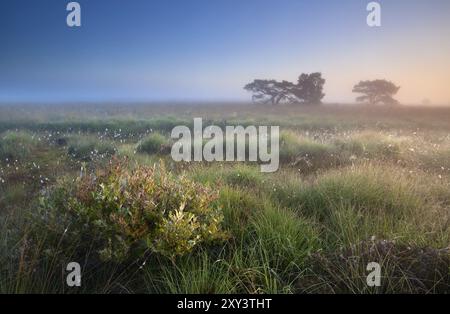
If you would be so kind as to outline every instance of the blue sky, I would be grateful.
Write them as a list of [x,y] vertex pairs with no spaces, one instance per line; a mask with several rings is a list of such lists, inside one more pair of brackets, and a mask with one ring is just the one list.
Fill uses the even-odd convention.
[[354,99],[350,88],[361,79],[387,78],[402,86],[399,97],[402,102],[416,103],[427,97],[434,103],[450,103],[450,0],[399,0],[379,1],[382,6],[382,27],[370,29],[366,24],[366,0],[316,0],[312,1],[284,0],[80,0],[82,11],[82,27],[70,29],[66,24],[66,7],[68,0],[2,0],[0,6],[0,101],[54,102],[71,101],[247,100],[251,97],[241,87],[255,78],[285,79],[294,81],[301,72],[321,71],[326,79],[326,101],[346,102]]

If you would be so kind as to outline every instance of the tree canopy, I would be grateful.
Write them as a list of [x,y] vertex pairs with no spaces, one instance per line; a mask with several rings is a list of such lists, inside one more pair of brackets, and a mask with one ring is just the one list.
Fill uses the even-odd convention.
[[361,102],[365,102],[371,105],[381,104],[390,105],[398,104],[398,101],[392,97],[399,91],[400,87],[389,81],[383,80],[375,80],[371,81],[362,81],[355,85],[352,92],[363,94],[363,95],[357,97],[355,101]]
[[323,87],[325,83],[325,79],[322,78],[322,74],[318,72],[314,73],[308,74],[303,73],[299,76],[297,84],[287,81],[265,80],[257,79],[245,86],[244,89],[253,93],[252,100],[255,102],[266,103],[270,103],[274,105],[282,103],[293,103],[316,104],[320,104],[322,99],[325,95],[323,92]]

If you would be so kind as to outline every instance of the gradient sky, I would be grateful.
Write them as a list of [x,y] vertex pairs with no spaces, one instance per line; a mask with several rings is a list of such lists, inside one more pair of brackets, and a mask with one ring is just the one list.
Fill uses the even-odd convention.
[[450,104],[450,0],[380,0],[382,7],[382,27],[372,29],[366,25],[366,6],[369,0],[178,0],[80,0],[82,11],[82,28],[69,28],[66,24],[66,0],[0,0],[0,101],[54,102],[61,101],[140,101],[181,100],[249,100],[251,96],[241,88],[255,78],[284,79],[294,81],[301,72],[321,71],[327,80],[325,102],[353,102],[352,86],[360,80],[385,78],[393,81],[402,87],[397,98],[403,103],[421,103],[426,97],[434,104]]

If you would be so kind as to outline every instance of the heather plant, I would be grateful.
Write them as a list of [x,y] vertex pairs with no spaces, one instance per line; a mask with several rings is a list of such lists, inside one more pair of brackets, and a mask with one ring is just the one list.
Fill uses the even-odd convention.
[[54,194],[54,199],[42,201],[43,210],[48,212],[60,208],[67,212],[65,222],[68,226],[65,231],[76,238],[90,234],[90,239],[96,239],[94,246],[101,259],[105,261],[123,261],[132,257],[141,257],[147,252],[157,253],[172,258],[189,253],[198,245],[224,239],[226,235],[221,226],[223,216],[220,208],[212,205],[217,197],[216,193],[201,185],[193,182],[183,177],[175,178],[168,172],[163,163],[152,167],[138,166],[131,170],[123,161],[112,162],[104,172],[78,178],[73,189],[67,190]]

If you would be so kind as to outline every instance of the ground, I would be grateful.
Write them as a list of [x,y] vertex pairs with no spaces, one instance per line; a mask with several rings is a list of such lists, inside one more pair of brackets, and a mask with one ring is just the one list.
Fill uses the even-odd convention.
[[[333,105],[311,106],[261,106],[245,104],[135,104],[131,105],[95,104],[73,105],[0,105],[0,292],[111,293],[389,293],[407,292],[424,293],[450,292],[450,108],[396,107],[376,107]],[[205,125],[280,125],[280,170],[271,174],[261,173],[257,163],[175,163],[170,156],[170,131],[177,125],[192,126],[194,117],[202,117]],[[145,194],[149,202],[159,200],[160,193],[168,204],[162,212],[179,212],[179,207],[193,201],[195,218],[161,216],[154,229],[144,217],[142,221],[128,221],[149,207],[129,199],[154,182],[156,188]],[[83,274],[82,287],[72,288],[66,285],[66,265],[72,261],[80,262]],[[380,287],[368,287],[366,265],[371,262],[380,263],[382,276]],[[118,190],[114,189],[114,179],[121,184],[124,176],[141,184],[136,191],[130,185]],[[162,185],[148,175],[165,168],[168,185]],[[123,200],[106,203],[108,184]],[[164,233],[162,226],[177,226],[174,222],[186,222],[185,229]],[[119,174],[105,175],[118,162],[123,168]],[[147,245],[143,251],[135,249],[145,237]],[[116,244],[119,238],[123,249],[118,260]],[[213,242],[201,232],[204,225]],[[129,213],[114,212],[118,207],[127,209]],[[218,214],[210,220],[205,213]],[[195,212],[204,205],[204,213]],[[181,194],[180,204],[174,194]]]

